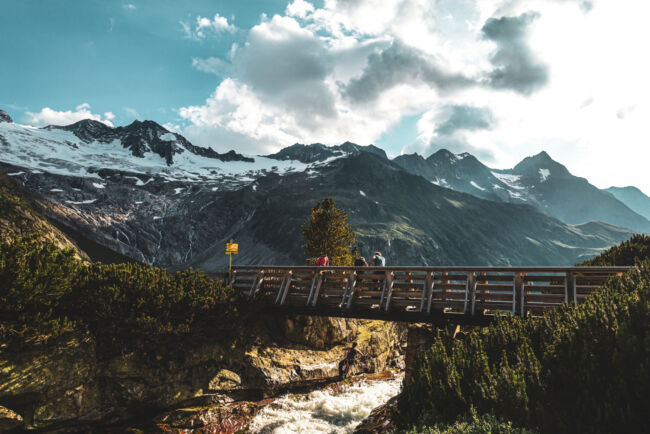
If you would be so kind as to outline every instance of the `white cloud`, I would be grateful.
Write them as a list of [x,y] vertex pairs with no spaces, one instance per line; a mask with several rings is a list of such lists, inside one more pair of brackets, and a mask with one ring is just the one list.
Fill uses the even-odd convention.
[[[406,115],[422,114],[418,125],[419,141],[406,150],[433,151],[432,144],[441,143],[438,131],[448,119],[445,109],[456,106],[479,107],[491,111],[491,121],[486,127],[458,129],[444,136],[448,144],[472,151],[496,167],[510,167],[524,157],[544,149],[575,172],[603,187],[613,184],[635,184],[650,191],[650,182],[645,177],[650,135],[645,123],[650,116],[650,68],[643,55],[650,30],[643,21],[650,13],[650,2],[631,0],[625,3],[546,0],[461,0],[453,1],[407,0],[326,0],[320,8],[304,0],[289,1],[284,16],[265,17],[247,33],[245,43],[234,46],[226,61],[216,57],[192,60],[193,67],[219,76],[215,92],[202,103],[179,110],[188,125],[183,131],[192,139],[221,151],[235,146],[248,153],[269,152],[297,141],[333,144],[347,140],[371,144]],[[471,82],[448,88],[440,77],[466,78]],[[518,23],[511,41],[502,32],[507,23]],[[187,25],[189,34],[207,26],[198,21],[195,27]],[[493,22],[488,35],[482,30],[489,19]]]
[[204,58],[206,59],[196,58],[192,58],[192,66],[196,69],[200,71],[222,77],[228,74],[232,69],[232,65],[225,61],[219,58],[215,57]]
[[136,109],[129,107],[124,107],[124,111],[131,117],[135,119],[141,119],[141,117],[139,113],[138,113]]
[[238,29],[233,24],[229,23],[227,18],[217,13],[212,19],[207,17],[197,16],[195,20],[194,27],[184,21],[180,23],[187,38],[198,40],[202,40],[209,36],[219,35],[225,33],[233,33]]
[[304,0],[295,0],[288,5],[286,11],[287,15],[301,18],[305,18],[309,13],[314,11],[314,7],[311,3]]
[[90,119],[98,121],[112,127],[113,125],[111,121],[115,117],[113,113],[107,111],[103,116],[100,114],[92,114],[89,103],[84,103],[77,106],[74,111],[60,111],[54,110],[48,107],[43,108],[40,112],[26,112],[27,118],[27,123],[34,126],[61,125],[68,125],[86,119]]
[[135,10],[138,8],[135,5],[131,3],[124,4],[124,9],[129,10]]

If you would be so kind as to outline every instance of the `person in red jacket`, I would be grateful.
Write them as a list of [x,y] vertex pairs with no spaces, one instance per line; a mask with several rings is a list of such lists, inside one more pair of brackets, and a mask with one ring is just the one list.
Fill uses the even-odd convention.
[[317,258],[316,265],[319,266],[328,266],[329,264],[329,259],[326,253]]

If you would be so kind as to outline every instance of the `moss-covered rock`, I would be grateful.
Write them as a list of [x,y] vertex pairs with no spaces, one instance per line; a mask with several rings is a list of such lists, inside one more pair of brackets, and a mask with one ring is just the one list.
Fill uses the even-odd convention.
[[13,411],[2,406],[0,406],[0,432],[7,431],[14,429],[21,428],[23,425],[23,418],[18,414]]

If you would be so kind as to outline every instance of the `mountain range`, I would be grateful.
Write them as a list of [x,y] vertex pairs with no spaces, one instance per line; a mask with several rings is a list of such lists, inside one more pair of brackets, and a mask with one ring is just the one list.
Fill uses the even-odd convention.
[[545,152],[524,159],[512,169],[504,170],[490,169],[473,156],[467,153],[456,155],[444,149],[435,153],[426,159],[416,154],[398,156],[394,161],[406,171],[419,175],[438,185],[444,186],[490,200],[512,203],[526,203],[534,206],[543,212],[570,224],[579,224],[591,221],[601,221],[629,228],[644,233],[650,232],[650,222],[646,216],[632,209],[631,204],[639,202],[631,197],[629,201],[622,200],[611,191],[600,190],[585,179],[572,175],[566,167],[554,160]]
[[194,266],[211,271],[222,269],[227,260],[222,248],[227,240],[234,239],[241,245],[236,263],[260,264],[303,263],[301,227],[315,203],[328,195],[335,198],[338,206],[348,213],[350,223],[358,233],[358,245],[365,255],[380,249],[394,265],[565,265],[584,260],[638,232],[650,232],[650,222],[607,191],[602,191],[567,170],[544,152],[526,159],[510,170],[492,170],[469,154],[454,154],[443,149],[426,159],[417,155],[404,155],[391,160],[380,148],[347,142],[337,146],[295,144],[268,156],[245,156],[233,151],[221,154],[212,149],[196,146],[180,135],[152,121],[135,122],[128,126],[113,128],[89,119],[66,126],[31,127],[13,123],[8,115],[0,118],[0,166],[29,196],[37,199],[41,213],[73,238],[86,240],[91,249],[109,249],[137,260],[172,269]]

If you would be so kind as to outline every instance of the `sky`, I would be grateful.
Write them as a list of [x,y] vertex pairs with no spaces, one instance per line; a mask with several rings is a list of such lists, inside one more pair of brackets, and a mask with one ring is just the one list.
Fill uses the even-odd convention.
[[89,117],[115,126],[129,124],[135,119],[152,119],[181,134],[194,143],[222,152],[233,149],[246,154],[267,154],[294,143],[339,144],[348,140],[362,145],[377,144],[391,156],[415,152],[427,156],[441,148],[473,154],[493,168],[510,168],[523,158],[543,151],[599,187],[634,185],[649,193],[650,120],[650,66],[646,45],[650,37],[650,2],[646,0],[230,0],[124,0],[0,0],[0,109],[6,110],[17,122],[39,126],[70,123]]

